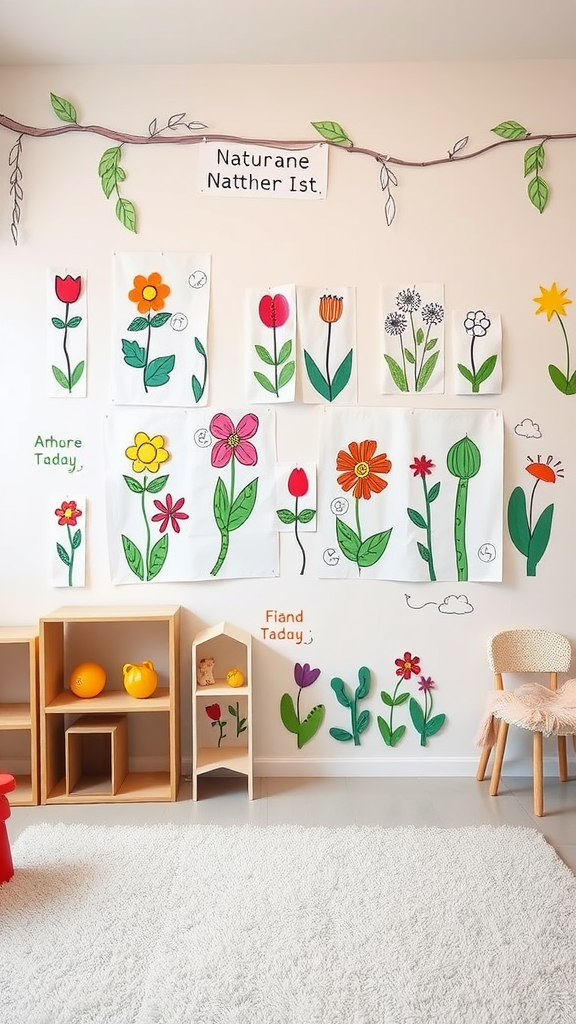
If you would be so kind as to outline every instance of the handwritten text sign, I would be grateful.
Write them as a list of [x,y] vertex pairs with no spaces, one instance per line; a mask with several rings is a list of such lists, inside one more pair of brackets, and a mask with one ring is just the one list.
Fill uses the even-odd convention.
[[234,197],[321,199],[326,198],[329,147],[321,143],[305,149],[285,149],[231,142],[224,143],[206,142],[198,147],[198,185],[200,194]]

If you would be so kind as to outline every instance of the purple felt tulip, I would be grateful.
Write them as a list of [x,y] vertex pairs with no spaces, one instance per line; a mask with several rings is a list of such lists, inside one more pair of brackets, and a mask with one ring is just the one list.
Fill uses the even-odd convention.
[[307,687],[316,681],[320,674],[321,669],[311,669],[309,663],[302,665],[296,663],[294,667],[294,678],[297,685],[302,688]]

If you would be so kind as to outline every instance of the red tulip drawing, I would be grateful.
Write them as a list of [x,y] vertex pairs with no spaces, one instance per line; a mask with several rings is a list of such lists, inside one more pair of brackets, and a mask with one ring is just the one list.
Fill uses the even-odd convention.
[[54,283],[56,298],[65,305],[64,319],[53,316],[51,322],[56,329],[64,331],[63,340],[63,350],[66,366],[66,372],[52,364],[52,371],[56,381],[63,389],[71,393],[73,388],[81,378],[85,367],[85,361],[81,360],[72,371],[68,346],[69,342],[68,331],[79,326],[82,321],[82,316],[74,316],[69,319],[69,307],[78,301],[81,291],[81,276],[74,278],[70,275],[63,277],[56,275]]
[[287,509],[278,509],[277,513],[279,520],[285,524],[294,524],[295,538],[302,555],[302,562],[300,575],[304,575],[306,563],[306,554],[298,533],[298,524],[306,524],[312,521],[316,513],[315,509],[307,508],[299,511],[297,502],[309,492],[309,482],[305,470],[301,468],[294,468],[289,476],[287,486],[289,493],[295,500],[294,511]]
[[295,361],[290,358],[292,351],[292,340],[287,340],[283,343],[278,352],[278,344],[277,331],[287,323],[290,312],[290,307],[287,298],[281,294],[271,295],[265,294],[260,301],[258,311],[261,322],[273,332],[273,351],[269,352],[267,348],[261,345],[255,345],[256,352],[260,359],[268,366],[273,367],[274,378],[271,382],[266,375],[258,371],[254,371],[254,376],[262,387],[270,393],[278,397],[281,389],[292,379],[295,371]]

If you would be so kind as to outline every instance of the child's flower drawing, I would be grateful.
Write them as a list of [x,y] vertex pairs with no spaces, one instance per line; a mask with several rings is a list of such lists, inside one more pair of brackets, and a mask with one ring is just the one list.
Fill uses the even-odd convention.
[[55,379],[59,385],[70,393],[81,378],[84,371],[85,364],[84,360],[79,361],[72,371],[69,350],[69,331],[79,326],[82,321],[82,317],[77,315],[69,318],[69,307],[78,301],[81,291],[81,276],[74,278],[70,275],[63,277],[56,275],[54,284],[56,297],[65,306],[64,319],[57,317],[52,317],[52,323],[55,328],[64,332],[62,344],[66,368],[65,372],[57,366],[52,365],[52,371]]
[[359,442],[351,441],[347,450],[339,450],[336,461],[337,481],[345,492],[351,491],[355,501],[355,530],[344,522],[339,515],[336,519],[336,532],[338,544],[344,556],[358,565],[359,572],[363,567],[374,565],[384,554],[392,532],[392,527],[363,539],[360,518],[360,500],[368,501],[374,494],[379,494],[388,486],[388,482],[382,477],[390,472],[392,464],[385,453],[376,455],[377,442],[372,439]]
[[316,513],[315,509],[307,508],[299,510],[298,505],[299,499],[305,496],[309,489],[309,482],[306,472],[303,468],[297,467],[290,473],[287,483],[288,492],[295,499],[293,512],[289,509],[277,509],[277,516],[284,524],[294,524],[295,539],[300,549],[302,559],[300,575],[304,574],[306,563],[306,554],[298,533],[298,524],[305,524],[311,522]]
[[438,480],[429,490],[426,477],[431,474],[436,465],[423,455],[420,457],[414,457],[414,461],[410,466],[414,477],[420,477],[422,481],[425,509],[425,516],[418,511],[409,507],[407,511],[408,517],[415,526],[426,531],[426,544],[418,543],[418,550],[422,559],[427,563],[430,581],[436,581],[432,543],[431,506],[438,496],[441,485]]
[[83,515],[82,510],[78,508],[76,500],[62,502],[60,507],[54,510],[58,521],[58,525],[66,528],[69,546],[68,552],[60,542],[56,545],[59,558],[68,569],[68,586],[73,587],[74,556],[82,542],[82,533],[80,527],[72,532],[72,528],[76,527],[78,519]]
[[278,342],[277,331],[287,323],[290,313],[290,306],[287,298],[282,294],[271,295],[267,294],[260,299],[258,311],[260,320],[264,326],[272,330],[272,353],[262,345],[255,345],[256,353],[264,364],[273,368],[274,380],[270,381],[266,375],[258,371],[254,371],[254,375],[258,382],[267,391],[279,398],[280,391],[293,377],[295,370],[295,361],[289,358],[292,354],[292,340],[286,340],[278,350]]
[[540,306],[536,311],[536,315],[545,313],[549,323],[555,315],[562,330],[566,354],[566,368],[565,372],[553,364],[549,364],[548,371],[554,386],[562,393],[566,395],[576,395],[576,371],[571,372],[571,356],[567,332],[562,317],[566,317],[566,305],[572,304],[572,300],[566,297],[568,289],[559,290],[555,281],[548,290],[540,285],[540,295],[532,300]]
[[127,328],[128,332],[146,332],[145,345],[140,345],[136,340],[122,339],[122,349],[125,364],[143,371],[143,382],[144,390],[147,394],[150,388],[159,387],[167,383],[175,364],[175,355],[160,356],[150,360],[150,353],[153,329],[162,328],[172,316],[171,312],[164,311],[165,300],[170,293],[170,287],[162,280],[162,276],[157,272],[152,272],[148,276],[136,275],[133,280],[133,287],[128,293],[128,299],[135,304],[140,315],[133,318]]
[[258,478],[256,477],[235,496],[236,474],[236,461],[243,466],[256,466],[258,459],[257,450],[250,439],[256,434],[259,426],[259,419],[255,414],[249,413],[242,417],[236,426],[226,413],[218,413],[211,419],[210,432],[216,440],[211,452],[211,463],[214,468],[221,469],[230,464],[230,486],[228,491],[222,477],[218,477],[214,494],[213,507],[215,521],[221,536],[220,550],[211,572],[211,576],[217,576],[228,553],[230,533],[244,524],[252,513],[257,497]]
[[529,457],[526,472],[535,480],[531,490],[527,510],[527,499],[522,487],[515,487],[510,496],[507,513],[509,534],[514,545],[526,559],[526,576],[535,576],[538,563],[546,551],[551,533],[554,509],[554,504],[549,504],[534,523],[534,501],[537,488],[540,483],[553,484],[565,474],[560,461],[554,462],[553,456],[549,456],[544,463],[539,455],[536,461]]
[[327,332],[324,362],[324,373],[320,369],[309,352],[305,348],[304,353],[305,364],[308,377],[312,386],[322,397],[331,402],[341,393],[348,383],[352,370],[353,350],[350,349],[334,372],[331,367],[331,353],[332,329],[341,319],[344,307],[344,298],[325,294],[319,300],[318,314],[322,322],[327,325]]

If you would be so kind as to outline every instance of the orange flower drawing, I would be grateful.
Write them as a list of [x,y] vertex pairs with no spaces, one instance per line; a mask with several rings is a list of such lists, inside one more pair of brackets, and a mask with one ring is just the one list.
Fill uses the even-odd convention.
[[134,279],[134,287],[129,291],[128,298],[133,302],[137,304],[137,308],[140,313],[148,313],[150,310],[159,311],[163,309],[165,304],[165,300],[170,293],[170,288],[167,284],[163,283],[161,274],[154,272],[147,277],[138,274]]
[[349,451],[341,450],[337,454],[336,468],[340,473],[336,480],[345,492],[353,489],[353,496],[357,499],[361,498],[369,499],[373,493],[379,493],[387,487],[388,483],[377,474],[388,474],[392,467],[392,463],[387,457],[386,453],[375,455],[377,442],[373,440],[367,440],[360,442],[350,442],[348,446]]

